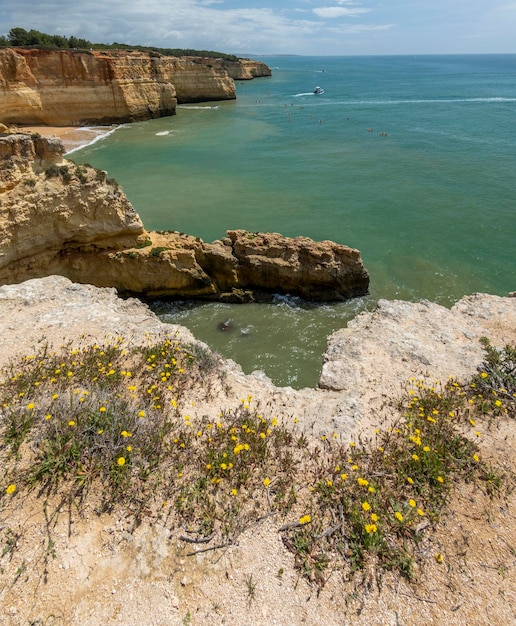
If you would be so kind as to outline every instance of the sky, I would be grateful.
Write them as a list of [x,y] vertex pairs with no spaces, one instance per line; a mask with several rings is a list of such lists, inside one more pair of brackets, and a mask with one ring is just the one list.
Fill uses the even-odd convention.
[[73,35],[98,43],[116,42],[164,47],[212,50],[244,56],[251,54],[259,56],[280,54],[316,55],[444,54],[516,53],[516,0],[185,0],[0,0],[0,34],[7,35],[11,28],[18,27],[67,36]]

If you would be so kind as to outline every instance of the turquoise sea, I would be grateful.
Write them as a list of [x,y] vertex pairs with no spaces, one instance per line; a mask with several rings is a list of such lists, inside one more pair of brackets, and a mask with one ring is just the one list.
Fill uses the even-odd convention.
[[[72,154],[71,159],[106,169],[123,187],[148,229],[174,229],[210,240],[222,237],[227,229],[240,228],[333,240],[359,249],[371,277],[370,295],[347,303],[318,305],[281,297],[273,305],[236,305],[158,302],[153,305],[165,320],[182,323],[224,356],[234,358],[248,372],[261,368],[278,384],[299,387],[316,384],[327,335],[381,298],[428,299],[450,307],[461,295],[480,291],[502,295],[516,288],[516,55],[458,56],[328,57],[261,57],[273,70],[272,77],[237,83],[237,101],[180,106],[176,116],[122,127],[107,138]],[[232,320],[224,333],[217,329],[220,322]],[[318,84],[326,91],[323,95],[312,95]]]

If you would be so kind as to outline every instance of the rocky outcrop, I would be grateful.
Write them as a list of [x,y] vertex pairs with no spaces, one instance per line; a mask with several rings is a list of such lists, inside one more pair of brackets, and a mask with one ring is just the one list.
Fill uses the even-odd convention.
[[154,53],[115,51],[38,50],[17,48],[0,49],[0,121],[6,124],[41,124],[58,126],[119,123],[149,119],[175,114],[176,102],[185,102],[235,99],[234,82],[223,67],[213,66],[187,58],[167,57]]
[[62,158],[64,148],[59,140],[19,134],[0,137],[0,274],[2,282],[16,282],[29,276],[44,276],[69,247],[76,247],[117,250],[136,244],[138,238],[144,231],[141,221],[126,197],[113,181],[109,181],[105,173],[71,164]]
[[344,328],[337,331],[329,337],[319,383],[320,387],[353,397],[357,413],[363,416],[372,402],[378,406],[389,399],[400,395],[410,378],[436,379],[445,383],[450,376],[463,381],[472,376],[485,356],[480,341],[483,336],[489,337],[494,345],[502,347],[516,341],[516,298],[481,294],[474,294],[463,298],[450,309],[427,301],[416,303],[380,300],[374,311],[361,313]]
[[[358,429],[373,429],[392,414],[389,404],[403,393],[410,378],[423,379],[434,384],[436,379],[445,382],[451,375],[463,382],[471,377],[485,358],[479,339],[485,335],[498,347],[516,343],[516,299],[483,294],[475,294],[463,298],[450,309],[428,302],[381,301],[374,311],[363,313],[330,337],[318,388],[297,390],[276,387],[262,372],[246,376],[237,364],[225,361],[226,379],[236,403],[250,394],[258,405],[267,406],[271,413],[290,421],[294,412],[304,426],[325,432],[338,432],[344,440]],[[43,279],[29,280],[17,285],[0,285],[0,335],[2,339],[0,367],[15,355],[30,353],[43,337],[54,346],[64,345],[80,336],[96,341],[108,335],[129,337],[135,345],[147,341],[149,333],[156,335],[168,332],[189,344],[195,339],[185,328],[162,323],[148,307],[139,300],[118,298],[113,288],[104,289],[73,283],[61,276],[50,276]],[[213,400],[213,412],[220,410],[222,394]],[[198,406],[201,416],[206,409],[205,400]],[[196,412],[194,405],[189,405],[188,413]]]
[[184,234],[146,232],[141,221],[121,189],[106,173],[87,166],[77,166],[63,159],[63,147],[59,140],[50,140],[23,134],[0,135],[0,283],[12,283],[53,274],[65,276],[76,282],[116,288],[121,292],[149,296],[190,297],[240,302],[271,299],[274,293],[288,293],[312,300],[341,300],[367,293],[369,278],[358,251],[329,241],[317,242],[301,237],[293,239],[279,235],[230,231],[224,239],[210,243]]
[[235,302],[268,301],[277,293],[296,295],[314,301],[342,300],[367,293],[368,275],[356,250],[330,242],[315,242],[307,238],[290,239],[275,233],[262,234],[243,231],[229,231],[223,240],[207,243],[194,237],[178,233],[163,234],[151,232],[145,234],[145,246],[119,251],[86,249],[82,246],[64,249],[52,268],[58,273],[78,282],[86,282],[100,286],[114,286],[121,292],[152,297],[187,297]]
[[271,69],[264,63],[260,61],[247,59],[240,59],[237,61],[231,61],[226,59],[220,58],[215,59],[211,58],[188,57],[197,62],[206,65],[224,69],[233,80],[249,80],[260,77],[267,77],[272,75]]

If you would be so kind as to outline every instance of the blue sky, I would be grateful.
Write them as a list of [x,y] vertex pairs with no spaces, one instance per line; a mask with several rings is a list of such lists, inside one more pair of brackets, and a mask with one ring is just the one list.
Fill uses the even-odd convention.
[[114,41],[136,44],[214,50],[237,54],[284,54],[329,55],[484,53],[516,53],[516,0],[265,0],[260,2],[256,0],[0,0],[0,34],[7,34],[10,28],[18,26],[54,34],[74,35],[98,42],[110,43]]

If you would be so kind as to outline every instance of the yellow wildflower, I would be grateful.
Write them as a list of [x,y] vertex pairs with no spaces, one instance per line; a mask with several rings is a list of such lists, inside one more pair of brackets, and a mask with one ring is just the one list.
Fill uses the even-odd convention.
[[15,492],[16,490],[16,485],[12,484],[10,484],[6,489],[6,493],[9,494],[11,494]]
[[361,506],[364,511],[369,511],[371,507],[369,503],[367,502],[363,502]]
[[311,516],[308,514],[303,516],[299,519],[299,523],[302,525],[304,525],[311,522]]
[[410,499],[408,503],[410,507],[414,508],[416,507],[416,503],[415,500],[411,499]]
[[123,466],[125,465],[126,461],[124,457],[119,457],[117,461],[117,464],[122,467]]
[[368,534],[372,534],[377,532],[377,528],[376,524],[372,523],[374,524],[367,524],[365,525],[365,529]]
[[398,511],[396,511],[395,516],[398,521],[401,522],[403,521],[403,515]]
[[267,487],[270,483],[271,482],[269,478],[267,476],[263,481],[264,486],[266,486]]

